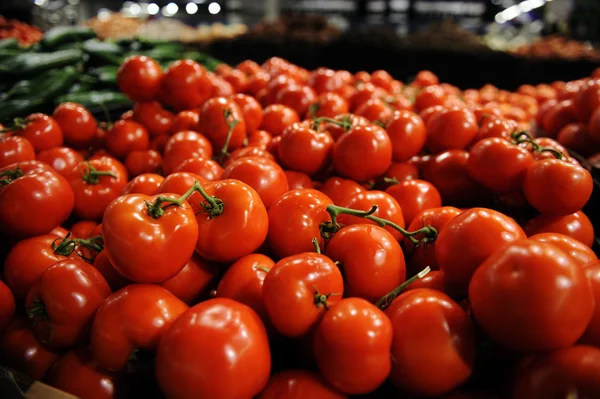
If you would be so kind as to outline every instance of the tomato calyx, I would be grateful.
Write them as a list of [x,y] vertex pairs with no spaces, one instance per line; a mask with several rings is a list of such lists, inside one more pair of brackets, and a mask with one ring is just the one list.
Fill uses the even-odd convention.
[[388,307],[400,294],[404,292],[409,285],[418,280],[426,276],[432,269],[428,266],[427,267],[409,279],[404,282],[389,293],[384,296],[376,302],[375,306],[382,310]]
[[7,170],[0,172],[0,187],[6,185],[10,184],[13,181],[25,175],[21,169],[20,169],[18,165],[13,169]]
[[318,290],[315,287],[314,300],[314,304],[315,304],[317,308],[323,307],[327,310],[329,310],[328,298],[333,295],[339,295],[341,294],[337,293],[320,294]]
[[99,178],[102,176],[108,176],[116,179],[118,177],[115,172],[111,171],[101,171],[97,170],[94,166],[92,166],[90,162],[87,162],[87,170],[83,171],[82,178],[84,182],[91,185],[95,185],[99,184]]
[[380,127],[385,129],[386,126],[385,123],[379,120],[376,120],[372,122],[374,124]]
[[344,132],[349,131],[352,127],[352,121],[350,115],[344,115],[338,120],[327,117],[320,117],[312,120],[312,128],[317,131],[320,123],[324,122],[328,122],[343,128]]
[[[316,114],[320,109],[321,108],[321,104],[318,102],[311,104],[308,109],[308,114],[310,118],[314,118]],[[318,124],[317,125],[318,127]]]
[[534,153],[548,152],[560,160],[565,160],[566,156],[561,152],[554,148],[550,147],[546,147],[542,146],[535,142],[531,135],[525,131],[515,132],[511,133],[512,143],[518,145],[525,143],[531,146]]
[[[214,196],[209,196],[203,189],[198,181],[195,182],[188,191],[178,198],[172,198],[164,196],[158,196],[153,203],[146,201],[146,206],[149,214],[152,218],[157,219],[163,215],[166,208],[170,206],[181,206],[185,200],[187,200],[194,192],[198,192],[203,196],[205,200],[201,205],[203,207],[203,211],[209,214],[210,219],[211,219],[222,214],[224,207],[224,202]],[[162,203],[166,203],[165,207]]]
[[59,238],[52,243],[52,248],[55,254],[69,257],[74,251],[82,258],[87,261],[94,261],[86,257],[80,252],[77,250],[82,246],[97,253],[101,252],[104,248],[103,241],[101,236],[94,236],[87,239],[77,238],[71,238],[72,234],[71,232],[64,238]]
[[31,308],[27,311],[27,315],[32,321],[34,325],[39,321],[43,322],[49,320],[49,316],[47,311],[45,305],[41,299],[37,299],[32,302]]
[[30,120],[29,120],[25,118],[14,118],[12,126],[1,129],[0,128],[0,133],[5,133],[17,130],[21,130],[25,129]]
[[229,144],[231,139],[234,128],[241,122],[237,119],[229,120],[229,119],[233,112],[229,109],[224,109],[223,114],[225,121],[229,129],[227,135],[225,142],[220,152],[217,161],[222,167],[226,158],[230,155],[228,151]]

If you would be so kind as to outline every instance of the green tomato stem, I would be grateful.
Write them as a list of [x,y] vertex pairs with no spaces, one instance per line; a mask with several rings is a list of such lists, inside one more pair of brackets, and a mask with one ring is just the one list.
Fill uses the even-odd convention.
[[546,147],[542,146],[535,142],[535,141],[530,134],[524,131],[516,132],[511,133],[512,143],[518,145],[524,143],[530,144],[532,147],[532,151],[535,153],[549,152],[555,157],[560,160],[564,160],[566,156],[561,152],[551,147]]
[[226,123],[229,128],[227,135],[226,140],[220,152],[218,159],[218,162],[222,167],[225,160],[229,155],[228,149],[229,145],[233,132],[234,128],[241,122],[236,119],[232,120],[228,120],[232,113],[228,108],[223,111],[223,115]]
[[112,171],[101,171],[97,170],[94,166],[92,166],[90,162],[87,162],[87,170],[82,172],[82,178],[84,182],[91,185],[95,185],[99,184],[99,177],[104,176],[108,176],[116,179],[118,177],[116,173]]
[[408,286],[419,279],[421,279],[427,275],[431,270],[429,266],[428,266],[417,274],[404,282],[392,291],[384,296],[380,300],[376,302],[375,306],[383,310],[389,306],[401,293],[405,291]]
[[[164,209],[169,206],[181,206],[190,196],[196,192],[199,192],[206,201],[202,205],[205,212],[209,213],[211,219],[221,214],[224,208],[221,200],[213,196],[209,196],[201,186],[199,182],[195,181],[188,191],[178,198],[172,198],[164,196],[158,196],[154,202],[155,203],[146,202],[147,209],[150,216],[155,219],[160,218],[164,213]],[[163,202],[167,204],[165,207],[162,206]]]

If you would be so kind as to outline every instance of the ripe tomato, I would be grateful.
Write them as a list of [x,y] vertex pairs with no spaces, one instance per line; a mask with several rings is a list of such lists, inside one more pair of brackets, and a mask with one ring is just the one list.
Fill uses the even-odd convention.
[[386,315],[373,305],[363,299],[357,298],[346,298],[339,302],[326,313],[316,331],[314,341],[314,352],[321,375],[333,386],[343,392],[350,394],[360,394],[372,392],[383,383],[390,373],[391,363],[390,353],[392,342],[392,324]]
[[327,384],[319,374],[310,371],[302,370],[287,370],[278,373],[272,376],[264,390],[259,394],[257,399],[300,399],[304,398],[323,399],[347,399],[347,396],[343,394]]
[[[110,288],[100,272],[95,268],[85,262],[76,260],[67,260],[56,263],[45,271],[41,278],[28,290],[25,306],[28,315],[33,322],[33,328],[36,338],[52,347],[67,348],[86,341],[97,308],[111,292]],[[74,291],[78,295],[73,295]]]
[[404,291],[427,288],[426,289],[436,290],[441,292],[445,292],[445,280],[443,271],[439,270],[433,270],[423,277],[419,279],[408,285]]
[[28,140],[37,152],[60,146],[63,144],[63,134],[59,125],[55,119],[45,114],[39,113],[34,113],[27,116],[22,123],[16,125],[12,132],[13,134],[21,136]]
[[367,119],[372,122],[379,122],[385,124],[392,118],[394,111],[395,111],[393,107],[380,98],[371,98],[356,108],[355,113],[357,116],[361,116]]
[[170,133],[174,134],[185,130],[190,130],[198,132],[200,131],[199,123],[200,115],[200,111],[197,109],[188,110],[182,111],[175,115],[172,122],[171,129]]
[[557,397],[566,397],[570,395],[585,398],[594,398],[600,390],[600,381],[597,377],[600,372],[600,348],[580,345],[544,354],[533,359],[518,376],[513,392],[513,399],[543,399]]
[[418,113],[428,108],[436,106],[442,106],[445,104],[447,95],[441,86],[437,85],[432,85],[425,88],[418,93],[415,97],[415,109]]
[[393,338],[391,352],[393,360],[390,378],[393,384],[402,389],[415,394],[430,397],[438,397],[452,391],[464,383],[472,373],[475,359],[475,337],[473,324],[469,316],[462,308],[443,292],[421,288],[408,291],[396,298],[384,313],[390,318],[393,328]]
[[27,320],[22,318],[16,317],[10,323],[0,337],[0,361],[4,366],[9,367],[26,375],[35,380],[41,380],[53,365],[60,358],[59,354],[36,340]]
[[244,94],[237,94],[232,97],[233,101],[239,106],[241,113],[246,125],[246,133],[249,135],[254,132],[258,129],[262,122],[263,116],[263,109],[262,107],[255,98]]
[[108,157],[87,161],[83,161],[76,166],[66,177],[67,180],[73,192],[75,199],[73,211],[76,216],[82,219],[93,220],[100,219],[109,203],[119,196],[127,184],[128,176],[126,169],[118,160]]
[[282,195],[289,190],[287,179],[283,169],[275,162],[266,158],[256,157],[245,157],[237,160],[229,164],[223,172],[222,179],[237,179],[247,184],[254,189],[267,209]]
[[333,261],[340,262],[338,266],[343,270],[345,283],[345,296],[362,298],[373,303],[377,301],[404,282],[406,275],[406,268],[402,250],[394,236],[381,227],[363,224],[359,224],[342,228],[336,233],[327,245],[326,253]]
[[50,168],[47,164],[37,161],[25,161],[17,164],[13,164],[0,168],[0,209],[0,229],[10,236],[19,238],[35,236],[47,233],[67,219],[73,209],[74,201],[74,195],[65,178]]
[[196,62],[188,59],[175,61],[167,69],[161,85],[161,100],[165,103],[179,110],[185,110],[194,108],[200,106],[211,97],[213,90],[212,84],[207,75],[205,68]]
[[268,217],[269,224],[268,233],[268,242],[275,255],[280,258],[315,250],[311,240],[316,237],[320,247],[323,248],[324,242],[320,232],[320,224],[331,219],[326,210],[327,205],[332,204],[331,200],[324,194],[314,189],[293,189],[284,194],[269,208]]
[[435,245],[435,254],[439,267],[445,274],[445,278],[451,293],[459,295],[466,293],[472,276],[486,258],[509,243],[526,237],[522,229],[514,220],[499,212],[484,208],[472,208],[451,219],[438,235]]
[[340,89],[344,84],[342,76],[335,71],[327,68],[322,67],[318,68],[311,73],[308,82],[308,84],[319,94],[326,92],[334,92]]
[[162,159],[160,153],[154,150],[134,150],[127,155],[125,159],[125,165],[130,175],[135,176],[145,173],[152,173],[160,171],[162,166]]
[[0,333],[4,330],[14,315],[16,308],[15,299],[12,292],[4,282],[0,281]]
[[54,109],[53,117],[60,127],[62,132],[65,144],[77,148],[82,148],[87,146],[92,142],[96,135],[97,129],[97,122],[91,113],[84,107],[80,104],[71,102],[62,103]]
[[453,149],[464,149],[471,143],[477,134],[478,130],[478,126],[473,112],[465,108],[451,108],[440,112],[432,117],[427,124],[427,139],[426,143],[427,147],[431,152],[438,153]]
[[115,374],[101,367],[92,357],[89,349],[75,349],[68,352],[60,358],[50,372],[47,379],[48,383],[52,386],[63,391],[82,398],[105,399],[111,399],[121,397],[128,394],[127,389],[124,385],[124,378],[120,378]]
[[323,126],[323,129],[329,132],[333,139],[337,141],[340,136],[347,131],[350,130],[346,124],[349,122],[350,124],[350,128],[360,126],[372,126],[369,120],[361,116],[350,114],[340,114],[333,118],[336,122],[340,122],[342,123],[337,123],[325,121],[319,126]]
[[339,269],[329,257],[320,254],[307,252],[283,258],[274,265],[266,275],[262,291],[264,304],[271,323],[282,335],[292,338],[300,337],[312,331],[322,318],[328,309],[342,299],[344,288],[344,282]]
[[409,160],[413,156],[418,154],[424,146],[426,138],[426,133],[425,126],[422,119],[418,114],[406,110],[402,111],[397,111],[389,118],[385,128],[391,142],[392,148],[392,157],[394,162],[401,162]]
[[483,122],[480,127],[477,135],[474,141],[476,142],[485,138],[490,138],[495,137],[499,138],[510,139],[512,133],[516,131],[517,127],[516,123],[512,120],[506,119],[499,117],[490,117]]
[[381,88],[376,86],[369,82],[367,82],[359,86],[350,99],[350,107],[351,111],[355,112],[361,105],[374,98],[379,98],[384,97],[389,94]]
[[528,221],[524,226],[524,230],[529,237],[540,233],[558,233],[569,236],[583,243],[591,248],[594,242],[594,228],[590,220],[581,210],[572,214],[561,216],[555,216],[539,215]]
[[536,241],[550,243],[557,247],[568,255],[581,266],[586,266],[597,261],[598,258],[594,252],[585,244],[575,239],[565,235],[556,233],[537,233],[529,238]]
[[119,68],[117,72],[117,82],[121,91],[134,101],[150,101],[155,99],[158,95],[164,75],[160,66],[156,61],[149,57],[141,55],[128,57]]
[[150,141],[150,149],[157,151],[163,154],[166,143],[169,139],[169,135],[162,135],[154,138]]
[[584,334],[579,341],[580,343],[600,346],[600,306],[597,305],[600,303],[600,262],[596,262],[586,266],[584,270],[587,278],[590,281],[596,304],[592,318]]
[[41,161],[47,164],[60,174],[66,177],[73,169],[76,166],[83,161],[83,156],[79,153],[71,148],[67,147],[55,147],[50,149],[42,151],[37,154],[37,160]]
[[119,120],[106,132],[106,149],[115,157],[123,159],[131,152],[135,150],[148,150],[150,145],[148,131],[143,125],[131,120]]
[[597,143],[600,143],[600,108],[599,106],[596,110],[592,115],[590,119],[589,126],[589,132],[591,139]]
[[[593,189],[593,183],[590,173],[585,169],[578,165],[556,159],[545,159],[533,163],[527,170],[523,184],[523,190],[528,201],[533,207],[543,214],[558,216],[567,215],[579,211],[586,203],[590,197]],[[563,188],[569,186],[569,191]]]
[[412,222],[416,215],[426,209],[437,208],[441,207],[442,201],[439,191],[430,183],[423,180],[413,179],[415,180],[406,180],[388,187],[385,192],[392,196],[397,201],[401,208],[404,219],[407,223]]
[[283,166],[289,169],[302,172],[308,175],[313,175],[325,169],[329,164],[334,143],[330,135],[326,132],[320,132],[309,127],[302,123],[296,123],[287,127],[281,135],[281,141],[278,147],[278,159]]
[[238,93],[245,91],[246,87],[248,83],[248,78],[243,72],[236,69],[232,69],[231,71],[227,73],[222,75],[223,79],[225,79],[232,87],[233,92]]
[[307,115],[310,105],[314,103],[317,99],[317,94],[310,86],[304,85],[292,84],[279,90],[275,98],[275,102],[291,108],[301,117]]
[[69,230],[75,238],[82,238],[86,239],[92,237],[92,233],[98,225],[95,221],[86,220],[82,220],[75,223],[71,226]]
[[260,65],[259,65],[255,62],[251,60],[245,60],[236,66],[236,70],[237,69],[243,72],[248,76],[252,76],[261,71]]
[[[174,276],[182,269],[192,256],[198,236],[198,227],[192,207],[185,200],[180,206],[165,206],[164,202],[159,207],[160,211],[150,212],[148,204],[156,204],[163,196],[149,196],[141,194],[129,194],[117,198],[106,208],[102,221],[102,237],[111,262],[119,273],[134,282],[153,283],[160,283]],[[177,198],[174,194],[165,194],[169,198]]]
[[266,158],[275,161],[275,156],[265,149],[261,147],[257,146],[247,146],[245,147],[239,148],[231,153],[225,162],[225,166],[226,166],[239,159],[247,157],[257,157]]
[[573,100],[567,99],[557,103],[557,104],[546,111],[543,117],[542,124],[543,129],[549,137],[555,137],[562,128],[568,124],[577,121]]
[[288,182],[289,190],[302,189],[312,189],[314,186],[312,181],[310,177],[304,173],[295,171],[284,170],[286,177]]
[[269,133],[264,130],[256,130],[248,135],[248,146],[254,146],[266,149],[269,144],[273,138],[270,133]]
[[[373,205],[377,205],[377,209],[373,215],[392,222],[403,228],[405,227],[405,220],[403,216],[402,209],[398,203],[392,195],[381,191],[372,190],[358,193],[351,196],[344,202],[339,205],[341,206],[362,211],[367,211],[371,209]],[[375,225],[378,223],[357,216],[342,214],[337,217],[339,224],[344,225],[368,224]],[[385,229],[392,234],[396,240],[402,239],[402,235],[399,231],[387,225]]]
[[557,137],[557,141],[566,147],[585,157],[591,156],[596,152],[597,146],[592,137],[586,124],[580,123],[570,123],[561,129]]
[[527,240],[520,240],[496,251],[482,263],[473,275],[469,288],[469,298],[474,316],[481,328],[500,344],[509,349],[525,353],[533,353],[554,350],[571,346],[581,337],[590,321],[594,310],[594,298],[590,283],[586,278],[584,270],[564,252],[552,244]]
[[392,148],[390,139],[385,131],[377,125],[372,125],[368,126],[357,126],[352,128],[340,136],[335,143],[333,150],[332,159],[335,170],[343,176],[358,181],[366,181],[377,177],[385,173],[392,161]]
[[163,169],[166,175],[171,173],[185,161],[192,158],[209,159],[213,156],[213,147],[209,140],[202,134],[192,131],[181,131],[175,134],[166,142],[163,157]]
[[347,114],[349,111],[349,107],[347,102],[343,97],[336,93],[330,92],[325,92],[320,94],[316,101],[309,107],[307,116],[311,118],[324,117],[333,118],[341,114]]
[[174,399],[182,399],[203,397],[210,398],[251,398],[258,394],[264,387],[268,381],[271,368],[271,357],[268,339],[264,326],[257,314],[245,305],[226,298],[216,298],[201,303],[191,308],[176,320],[160,342],[156,359],[156,377],[160,387],[167,397]]
[[36,155],[33,146],[26,138],[19,136],[8,136],[4,137],[0,136],[0,168],[5,166],[24,161],[36,160]]
[[257,254],[251,254],[242,257],[232,264],[220,280],[217,290],[217,297],[229,298],[248,306],[258,314],[265,323],[268,319],[263,294],[263,284],[268,270],[272,269],[275,262],[265,255]]
[[158,101],[148,101],[146,102],[139,102],[135,104],[133,110],[134,114],[133,116],[135,120],[141,124],[147,129],[150,136],[153,137],[169,134],[172,130],[174,114],[162,107]]
[[194,254],[188,262],[180,272],[171,278],[159,284],[185,303],[189,305],[196,303],[204,296],[206,295],[217,274],[218,269],[215,265],[208,262]]
[[262,122],[260,126],[261,129],[266,131],[273,136],[278,136],[282,134],[285,129],[292,124],[300,121],[298,114],[295,110],[284,105],[278,104],[273,104],[268,106],[264,109]]
[[385,177],[398,180],[400,182],[406,180],[419,179],[420,177],[419,169],[414,163],[410,162],[402,162],[400,163],[392,163],[386,172],[384,176]]
[[[158,188],[157,193],[161,194],[164,193],[171,193],[181,195],[185,194],[195,183],[197,180],[201,185],[206,183],[207,181],[200,176],[187,172],[174,172],[167,176]],[[201,203],[205,200],[199,192],[194,192],[191,196],[186,199],[187,203],[191,206],[195,214],[197,212],[202,208]]]
[[160,175],[152,173],[145,173],[132,178],[122,191],[120,195],[131,194],[138,194],[153,195],[158,192],[158,188],[163,181],[164,181],[164,177]]
[[346,203],[352,195],[366,191],[364,187],[352,180],[340,178],[341,177],[331,177],[325,181],[323,185],[318,189],[332,200],[334,204],[339,205],[342,203]]
[[118,290],[122,288],[127,285],[131,284],[131,281],[126,278],[116,271],[109,258],[107,250],[101,250],[96,256],[94,260],[93,265],[102,275],[109,286],[113,292]]
[[188,158],[173,170],[173,173],[180,172],[187,172],[195,174],[209,181],[221,180],[224,169],[215,161],[211,159],[201,158]]
[[249,79],[247,83],[245,92],[250,95],[255,96],[258,100],[258,95],[261,90],[266,90],[267,86],[271,79],[270,74],[263,70],[257,72]]

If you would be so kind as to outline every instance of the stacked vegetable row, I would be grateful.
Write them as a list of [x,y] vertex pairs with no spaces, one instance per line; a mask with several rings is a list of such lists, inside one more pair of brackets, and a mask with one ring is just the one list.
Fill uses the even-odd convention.
[[[587,78],[580,84],[559,84],[511,93],[490,86],[462,92],[424,70],[408,85],[394,79],[385,71],[351,73],[321,68],[310,72],[275,57],[260,65],[247,60],[234,68],[222,65],[212,74],[194,60],[178,60],[164,70],[156,59],[133,55],[117,71],[117,86],[136,104],[115,123],[99,124],[83,105],[72,102],[59,104],[50,115],[35,113],[11,122],[0,141],[0,222],[4,282],[0,284],[0,362],[79,397],[258,398],[340,398],[371,393],[371,397],[510,398],[597,397],[600,386],[600,262],[592,249],[595,229],[583,210],[593,191],[592,175],[555,139],[534,135],[533,120],[541,115],[549,135],[561,131],[572,121],[561,111],[545,112],[543,101],[557,99],[600,98],[598,78]],[[583,125],[598,110],[575,115]],[[590,124],[590,140],[598,140],[597,124]]]

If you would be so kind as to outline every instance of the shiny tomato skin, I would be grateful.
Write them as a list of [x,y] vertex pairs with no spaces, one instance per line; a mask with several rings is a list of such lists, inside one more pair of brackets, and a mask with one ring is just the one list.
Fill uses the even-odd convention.
[[[76,216],[82,219],[91,220],[96,220],[101,218],[107,206],[115,199],[120,196],[128,181],[128,174],[123,164],[113,158],[103,157],[103,158],[87,161],[80,162],[66,177],[67,180],[74,194],[75,199],[73,211]],[[115,176],[99,176],[95,179],[91,177],[88,179],[85,177],[93,173],[91,167],[100,172],[112,172]]]
[[283,170],[276,162],[265,158],[255,157],[246,157],[237,160],[229,164],[225,169],[222,175],[222,179],[237,179],[247,184],[254,189],[261,199],[267,209],[282,195],[289,190],[287,178]]
[[367,191],[364,187],[352,180],[336,177],[331,177],[325,181],[323,185],[318,189],[332,200],[334,204],[339,205],[346,202],[348,198],[357,193]]
[[[207,181],[200,176],[187,172],[174,172],[167,176],[160,185],[156,193],[158,194],[171,193],[181,195],[185,194],[194,184],[197,180],[203,186]],[[201,204],[204,200],[201,194],[195,191],[187,200],[187,202],[192,208],[196,212],[200,210]]]
[[393,116],[394,110],[392,106],[387,104],[380,98],[371,98],[357,107],[354,112],[357,116],[361,116],[367,119],[372,122],[381,122],[379,123],[387,124],[390,119]]
[[286,170],[284,172],[286,176],[288,182],[289,190],[302,189],[313,189],[314,185],[310,177],[304,173],[295,171]]
[[94,260],[93,266],[100,272],[109,286],[113,292],[118,290],[122,288],[131,283],[131,281],[126,278],[116,271],[109,258],[107,250],[103,250],[99,252]]
[[139,194],[152,195],[156,194],[159,186],[164,181],[164,177],[160,175],[153,173],[145,173],[137,176],[130,180],[127,184],[122,190],[121,195],[130,194]]
[[426,140],[426,131],[424,122],[418,114],[405,110],[403,111],[395,111],[387,123],[385,129],[391,141],[392,147],[392,157],[394,162],[401,162],[406,161],[420,152],[424,145]]
[[581,266],[586,266],[597,261],[598,257],[591,248],[576,239],[572,238],[572,237],[557,233],[539,233],[528,237],[532,240],[550,243],[557,247],[567,254]]
[[526,237],[522,229],[514,220],[499,212],[484,208],[472,208],[451,219],[439,234],[435,244],[435,254],[440,270],[444,271],[447,284],[451,287],[453,294],[463,294],[467,292],[469,282],[473,274],[484,260],[498,249],[509,243]]
[[178,110],[186,110],[195,108],[203,104],[212,95],[213,89],[205,68],[196,62],[191,60],[178,60],[169,66],[165,72],[164,78],[161,84],[161,100],[172,106]]
[[225,273],[219,282],[217,289],[217,297],[229,298],[248,306],[258,314],[265,323],[268,319],[268,317],[263,296],[263,286],[267,273],[264,269],[270,270],[274,266],[275,262],[267,256],[260,254],[251,254],[242,257],[232,264]]
[[162,157],[158,151],[150,149],[151,150],[135,150],[129,153],[126,157],[124,163],[128,171],[131,176],[137,176],[144,173],[153,173],[160,172],[162,168]]
[[209,182],[204,185],[204,189],[209,196],[214,196],[223,202],[223,212],[219,215],[212,218],[201,209],[196,215],[198,226],[198,235],[196,247],[196,252],[206,260],[220,262],[232,262],[245,255],[252,253],[262,245],[267,236],[269,221],[266,208],[256,191],[248,185],[238,180],[229,179],[213,182]]
[[278,160],[285,168],[305,173],[308,175],[313,175],[325,169],[329,164],[334,144],[333,138],[326,132],[319,132],[308,127],[301,123],[295,123],[285,129],[281,136],[281,141],[278,147]]
[[321,117],[326,117],[333,118],[341,114],[345,114],[349,112],[349,108],[348,103],[345,98],[334,92],[327,92],[320,94],[316,101],[309,107],[308,113],[309,113],[308,117],[314,118]]
[[[194,212],[189,204],[185,202],[180,206],[171,206],[163,208],[165,213],[156,219],[149,215],[146,206],[146,202],[153,203],[158,196],[149,196],[141,194],[129,194],[120,197],[113,201],[106,209],[102,220],[102,235],[110,260],[118,272],[127,278],[135,282],[149,283],[153,282],[160,283],[174,276],[182,269],[192,256],[198,235],[198,226],[195,220]],[[171,198],[176,197],[171,193]]]
[[388,187],[385,192],[391,195],[397,201],[401,208],[404,219],[407,223],[411,222],[417,214],[427,209],[436,208],[441,207],[442,201],[439,191],[430,183],[423,180],[414,179],[412,180],[406,180]]
[[63,176],[65,176],[78,164],[84,160],[81,154],[69,147],[55,147],[50,149],[42,151],[37,154],[37,160],[44,162],[54,169],[57,172]]
[[583,336],[580,338],[579,343],[592,345],[596,346],[600,346],[600,308],[597,303],[600,303],[600,262],[596,262],[586,266],[584,269],[587,279],[590,281],[596,304],[592,318]]
[[423,277],[415,281],[409,285],[406,289],[406,291],[426,288],[427,289],[436,290],[441,292],[445,292],[445,280],[443,271],[439,270],[433,270]]
[[53,117],[40,113],[34,113],[26,117],[26,125],[22,128],[14,130],[14,134],[24,137],[31,143],[35,150],[37,152],[49,149],[55,147],[62,146],[64,141],[63,134],[59,124]]
[[146,350],[155,350],[163,336],[176,319],[187,310],[188,306],[164,288],[153,284],[131,284],[109,296],[99,307],[92,325],[90,347],[94,358],[101,366],[113,371],[119,371],[123,369],[129,360],[132,353],[135,349]]
[[[266,158],[275,161],[276,159],[276,155],[274,155],[266,149],[261,147],[252,145],[248,145],[248,146],[240,148],[230,153],[224,165],[227,166],[231,163],[239,159],[247,157],[257,157]],[[283,136],[277,136],[280,138]]]
[[560,143],[576,153],[585,157],[589,157],[595,154],[597,145],[594,141],[587,125],[582,123],[571,123],[562,128],[556,139]]
[[393,359],[390,381],[398,387],[412,393],[429,397],[438,397],[452,391],[463,384],[472,373],[475,359],[475,336],[473,322],[464,310],[444,293],[436,290],[422,288],[407,291],[394,300],[384,313],[390,318],[394,331],[391,352]]
[[189,172],[198,175],[202,177],[208,181],[220,180],[223,174],[223,168],[215,161],[211,159],[195,158],[191,158],[184,161],[177,167],[173,171],[173,173],[180,172]]
[[427,124],[427,138],[426,147],[433,153],[438,153],[453,149],[464,149],[471,143],[477,134],[478,130],[478,126],[474,114],[470,110],[463,108],[452,108],[440,112],[432,117]]
[[132,120],[119,120],[106,132],[106,149],[115,157],[123,159],[132,151],[137,150],[145,150],[149,149],[150,143],[149,135],[147,129],[142,125]]
[[527,170],[523,184],[523,190],[529,203],[542,214],[558,216],[567,215],[579,211],[586,203],[590,197],[593,190],[593,183],[590,173],[580,166],[556,159],[545,159],[533,163]]
[[[343,122],[345,120],[349,120],[351,124],[351,127],[364,126],[370,126],[371,124],[369,120],[361,116],[356,115],[347,113],[345,114],[340,114],[333,118],[335,120],[339,122]],[[325,122],[321,125],[325,130],[329,132],[333,139],[337,141],[338,138],[349,129],[345,130],[345,127],[331,122]]]
[[339,302],[328,311],[317,328],[314,339],[314,352],[320,372],[327,382],[341,391],[350,394],[359,394],[372,392],[383,383],[390,373],[391,369],[391,361],[390,354],[393,333],[392,324],[386,315],[373,305],[363,299],[357,298],[346,298]]
[[583,243],[591,248],[594,242],[594,228],[589,218],[581,210],[572,214],[561,216],[555,216],[539,215],[528,221],[524,226],[524,231],[530,236],[541,233],[557,233],[569,236]]
[[293,189],[284,194],[269,208],[268,217],[269,221],[268,242],[275,255],[280,258],[306,252],[315,251],[311,240],[316,237],[322,249],[324,242],[319,229],[321,223],[331,220],[326,210],[327,205],[332,204],[331,200],[324,194],[314,189]]
[[133,111],[134,113],[133,118],[147,129],[150,137],[156,137],[162,135],[167,135],[171,132],[174,118],[174,114],[162,107],[158,101],[148,101],[146,102],[139,102],[134,105]]
[[[226,124],[236,120],[238,121],[237,125],[233,128],[229,143],[226,151],[232,151],[243,146],[244,141],[246,138],[246,126],[241,109],[235,101],[222,97],[213,97],[204,103],[200,110],[200,120],[199,124],[200,130],[211,142],[215,149],[220,150],[224,147],[230,127]],[[224,112],[230,112],[229,116],[225,118]]]
[[575,108],[572,99],[567,99],[559,102],[545,113],[542,122],[542,126],[546,134],[550,137],[556,137],[560,130],[569,123],[576,122],[577,118],[575,114]]
[[[277,262],[266,275],[262,291],[264,303],[270,320],[273,325],[282,335],[292,338],[298,338],[312,331],[330,307],[337,303],[341,300],[344,289],[344,282],[340,271],[331,259],[326,256],[312,252],[313,253],[303,253],[286,257]],[[324,303],[317,300],[317,296],[326,295]]]
[[8,286],[2,281],[0,281],[0,333],[4,330],[14,315],[16,308],[15,300],[13,294]]
[[206,295],[212,283],[217,275],[218,270],[217,266],[208,262],[194,254],[188,262],[180,272],[171,278],[159,284],[189,306],[198,302],[202,297]]
[[240,109],[246,125],[246,131],[248,135],[254,132],[258,129],[262,122],[263,116],[263,109],[262,107],[255,98],[244,94],[237,94],[232,97],[234,102],[238,105]]
[[344,83],[342,77],[333,70],[328,68],[321,67],[315,70],[311,73],[309,78],[308,83],[316,92],[320,94],[326,92],[334,92],[341,88]]
[[82,220],[75,223],[71,226],[69,230],[73,235],[74,237],[79,238],[87,238],[92,237],[92,233],[98,225],[97,221]]
[[595,398],[600,390],[600,381],[597,377],[600,373],[600,349],[590,346],[578,345],[538,356],[525,366],[517,377],[512,394],[513,399],[542,399],[567,397],[574,394],[582,398]]
[[200,131],[199,123],[200,115],[200,111],[197,109],[192,109],[179,112],[174,116],[173,121],[171,128],[170,134],[174,134],[181,131],[186,130],[190,130],[198,132]]
[[191,308],[178,318],[162,339],[158,349],[156,361],[156,377],[163,392],[171,399],[183,399],[203,397],[212,398],[244,399],[253,397],[259,393],[267,383],[271,368],[271,357],[267,334],[263,324],[257,314],[245,305],[227,298],[216,298],[201,303]]
[[12,164],[24,161],[28,161],[35,160],[36,158],[35,150],[31,144],[26,138],[19,136],[11,136],[1,137],[0,135],[0,168]]
[[302,117],[306,115],[310,105],[316,101],[317,95],[313,89],[310,86],[293,84],[283,88],[276,95],[275,102],[289,107],[296,111],[298,115]]
[[[19,238],[30,237],[47,233],[67,219],[73,208],[74,202],[74,194],[65,178],[50,168],[47,164],[37,161],[26,161],[16,164],[8,165],[0,169],[0,173],[20,170],[15,179],[10,179],[8,184],[0,186],[0,229],[10,236]],[[17,177],[21,172],[23,176]]]
[[436,106],[443,106],[445,102],[447,96],[442,87],[438,85],[432,85],[425,88],[418,93],[415,97],[415,109],[419,112],[431,107]]
[[294,123],[299,122],[300,118],[295,110],[284,105],[280,104],[273,104],[268,106],[264,109],[262,122],[260,126],[261,129],[266,131],[275,137],[281,135],[286,128]]
[[420,174],[419,169],[412,161],[410,162],[392,163],[386,172],[384,177],[390,178],[394,178],[399,181],[418,179],[420,178]]
[[185,161],[193,158],[210,159],[213,154],[213,148],[208,138],[201,134],[190,130],[182,131],[175,134],[166,142],[163,157],[163,169],[166,174],[170,174]]
[[340,262],[339,267],[343,270],[345,283],[345,294],[349,297],[358,297],[374,303],[405,281],[406,273],[406,268],[402,249],[393,235],[381,227],[363,224],[358,224],[345,227],[339,230],[327,244],[326,253],[333,261]]
[[592,317],[594,309],[594,298],[590,282],[586,278],[584,270],[564,252],[552,244],[527,240],[519,240],[496,251],[482,263],[473,275],[469,287],[469,297],[473,314],[481,328],[500,344],[508,349],[524,353],[535,353],[565,348],[572,345],[581,337]]
[[149,57],[141,55],[128,57],[119,68],[117,72],[117,82],[121,91],[134,101],[149,101],[153,100],[157,97],[164,74],[160,66],[156,61]]
[[340,136],[334,145],[332,158],[334,167],[337,172],[344,177],[352,179],[356,181],[366,181],[384,174],[391,164],[392,158],[392,147],[390,139],[385,131],[377,125],[371,125],[369,126],[358,126],[351,129]]
[[305,398],[320,399],[347,399],[347,396],[327,384],[319,374],[310,371],[302,370],[287,370],[278,373],[272,376],[264,390],[258,395],[257,399],[301,399]]
[[62,131],[65,144],[74,148],[83,148],[90,144],[96,136],[97,128],[97,122],[91,113],[84,107],[80,104],[71,102],[62,103],[55,108],[52,117],[56,120]]
[[[87,341],[94,315],[98,307],[111,292],[106,281],[98,270],[84,261],[76,260],[66,260],[56,263],[45,271],[41,278],[29,289],[25,303],[26,310],[33,323],[33,328],[36,338],[42,342],[56,348],[68,348]],[[36,313],[41,308],[44,314]],[[73,295],[74,291],[78,295]]]
[[269,144],[273,138],[270,133],[264,130],[256,130],[253,132],[248,134],[248,146],[255,146],[266,149]]

